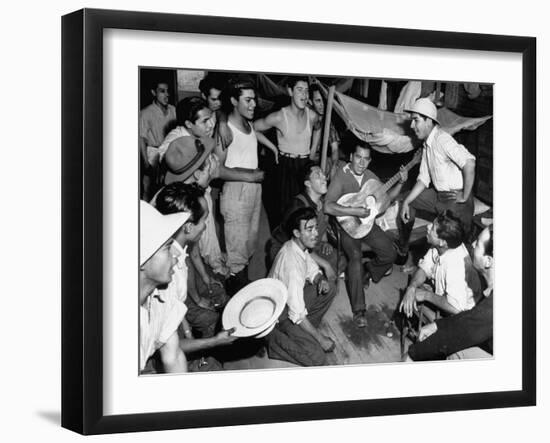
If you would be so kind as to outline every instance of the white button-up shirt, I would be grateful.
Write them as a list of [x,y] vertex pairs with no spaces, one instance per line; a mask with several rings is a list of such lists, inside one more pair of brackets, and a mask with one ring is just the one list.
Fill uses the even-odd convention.
[[432,182],[435,189],[438,191],[463,190],[463,181],[462,170],[468,160],[476,158],[462,145],[457,143],[453,137],[436,126],[425,141],[418,178],[427,188]]
[[163,346],[176,331],[183,319],[186,311],[185,305],[176,299],[166,294],[162,294],[156,289],[147,299],[144,306],[140,306],[140,369],[144,368],[149,357],[153,355],[156,350]]
[[288,240],[282,247],[276,257],[268,277],[277,279],[283,282],[287,288],[288,292],[288,297],[287,301],[288,309],[288,317],[293,323],[298,324],[307,316],[307,310],[305,306],[304,295],[303,290],[307,280],[312,284],[315,278],[321,271],[319,267],[307,251],[302,250],[294,240]]
[[475,304],[473,290],[467,285],[466,274],[466,260],[470,260],[468,253],[463,243],[456,248],[447,250],[444,254],[440,256],[436,248],[429,249],[425,256],[419,261],[419,266],[434,283],[436,295],[445,296],[448,302],[459,311],[464,311],[473,308]]
[[[175,256],[177,256],[177,261],[173,268],[174,272],[171,281],[165,289],[158,290],[161,296],[172,297],[184,303],[187,295],[188,268],[186,263],[187,253],[187,245],[183,249],[178,242],[174,240],[171,246],[171,253]],[[187,312],[187,308],[184,304],[185,309],[184,314]]]

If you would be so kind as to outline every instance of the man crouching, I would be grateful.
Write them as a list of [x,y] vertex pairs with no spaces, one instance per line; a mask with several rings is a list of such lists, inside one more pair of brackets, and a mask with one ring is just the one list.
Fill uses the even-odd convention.
[[276,257],[268,277],[280,280],[286,285],[288,292],[287,306],[279,318],[279,323],[267,339],[267,345],[270,358],[285,360],[303,366],[318,366],[326,364],[326,353],[334,350],[335,345],[334,341],[320,332],[318,326],[336,294],[335,283],[326,278],[319,267],[309,254],[309,250],[313,249],[318,242],[317,219],[315,211],[310,207],[297,209],[288,217],[286,229],[291,239],[284,244]]

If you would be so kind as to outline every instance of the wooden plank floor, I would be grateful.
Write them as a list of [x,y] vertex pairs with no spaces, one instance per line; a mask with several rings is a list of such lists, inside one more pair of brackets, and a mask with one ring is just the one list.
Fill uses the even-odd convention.
[[[400,291],[407,285],[407,274],[403,273],[400,266],[394,265],[393,272],[376,284],[372,283],[365,291],[367,306],[367,327],[359,329],[354,326],[349,301],[343,279],[338,280],[338,292],[331,306],[327,312],[320,326],[321,331],[336,342],[336,349],[328,355],[329,365],[371,364],[401,361],[400,337],[397,324],[392,321],[401,296]],[[263,369],[293,367],[291,363],[270,359],[259,342],[257,346],[251,345],[251,354],[225,363],[224,368],[228,370]],[[264,244],[270,235],[265,212],[262,208],[259,246],[249,266],[249,279],[255,280],[266,276]],[[421,231],[420,236],[424,235]]]

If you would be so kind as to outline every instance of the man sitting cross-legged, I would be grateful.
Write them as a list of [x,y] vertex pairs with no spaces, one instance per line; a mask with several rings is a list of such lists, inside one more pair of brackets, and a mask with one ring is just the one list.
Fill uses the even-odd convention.
[[[473,267],[468,251],[463,243],[464,229],[462,222],[451,211],[444,211],[428,226],[427,240],[431,247],[421,261],[407,289],[399,308],[407,317],[411,317],[417,308],[417,303],[426,301],[434,305],[447,315],[452,315],[470,309],[475,305],[474,292],[479,289],[479,279]],[[435,291],[427,290],[421,287],[428,278],[432,281]]]
[[267,337],[267,347],[270,358],[284,360],[303,366],[316,366],[326,364],[326,352],[331,352],[335,346],[333,340],[321,333],[318,328],[336,293],[335,284],[324,276],[319,267],[311,257],[309,251],[315,247],[318,241],[317,220],[315,211],[311,208],[300,208],[290,215],[286,228],[291,237],[283,246],[277,255],[268,277],[279,279],[284,283],[288,290],[287,306],[279,318],[279,322],[275,328]]

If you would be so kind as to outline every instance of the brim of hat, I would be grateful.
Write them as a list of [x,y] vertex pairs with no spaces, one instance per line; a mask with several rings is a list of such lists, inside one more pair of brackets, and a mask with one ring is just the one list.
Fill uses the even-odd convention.
[[[208,143],[203,143],[205,147],[205,150],[201,156],[197,158],[193,164],[187,169],[183,173],[177,174],[172,172],[168,169],[166,172],[164,183],[167,184],[178,181],[184,181],[192,175],[203,163],[209,155],[213,152],[215,144],[213,141],[208,140]],[[185,137],[189,137],[195,140],[195,137],[189,136],[183,136]]]
[[253,282],[243,288],[233,296],[224,309],[222,316],[222,325],[225,330],[236,328],[232,335],[239,337],[251,337],[261,333],[268,333],[267,329],[272,328],[285,307],[288,295],[286,287],[281,281],[269,278],[265,278]]
[[263,331],[253,336],[253,338],[262,338],[266,336],[274,329],[276,325],[278,320],[276,318],[275,321],[270,325]]
[[[140,242],[140,265],[145,264],[178,230],[189,218],[190,214],[186,212],[180,212],[163,216],[159,224],[155,226],[155,229],[159,242],[152,247],[148,247],[142,242]],[[140,229],[145,229],[144,227],[140,226]]]
[[416,110],[406,109],[402,110],[407,113],[416,113],[423,116],[431,119],[437,123],[439,125],[440,125],[439,121],[430,116]]

